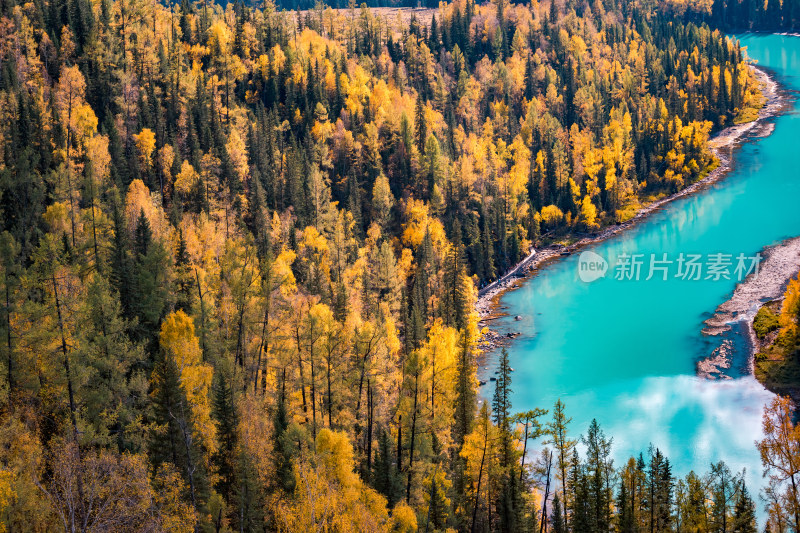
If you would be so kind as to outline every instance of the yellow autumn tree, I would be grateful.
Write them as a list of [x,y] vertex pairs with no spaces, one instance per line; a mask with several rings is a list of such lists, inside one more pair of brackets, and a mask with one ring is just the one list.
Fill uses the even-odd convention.
[[797,322],[798,312],[800,309],[800,273],[798,277],[790,281],[784,294],[784,297],[779,318],[779,323],[781,327],[781,336],[792,342],[796,339],[798,326]]
[[585,195],[581,203],[581,219],[588,229],[593,229],[597,227],[597,209],[589,195]]
[[174,191],[179,194],[184,196],[190,194],[196,185],[199,179],[199,175],[194,168],[189,162],[188,160],[183,160],[180,171],[176,177],[174,184]]
[[564,216],[563,212],[555,205],[549,205],[544,207],[543,207],[540,213],[541,218],[548,228],[552,228],[558,225],[563,220]]
[[152,156],[156,142],[154,132],[148,128],[145,128],[138,134],[133,135],[139,157],[140,163],[145,171],[149,171],[152,165]]
[[388,515],[385,498],[364,483],[354,470],[354,455],[352,445],[345,433],[322,429],[316,439],[316,453],[299,458],[294,471],[296,486],[293,501],[280,503],[276,518],[280,531],[296,533],[311,531],[364,532],[382,532],[387,530]]
[[209,394],[213,376],[213,367],[203,362],[198,338],[195,334],[194,322],[182,309],[168,315],[162,323],[159,339],[160,345],[165,352],[174,359],[179,372],[179,381],[192,411],[194,426],[200,440],[208,451],[212,452],[216,450],[216,428],[211,418],[211,409]]
[[[13,489],[12,483],[13,481],[13,473],[5,468],[0,468],[0,515],[5,515],[8,509],[16,495]],[[0,523],[0,533],[4,533],[7,531],[5,523]]]
[[131,232],[135,229],[139,218],[142,212],[148,221],[155,237],[161,240],[168,238],[171,233],[172,229],[158,200],[153,195],[149,189],[141,179],[135,179],[130,183],[125,201],[125,215],[128,228]]

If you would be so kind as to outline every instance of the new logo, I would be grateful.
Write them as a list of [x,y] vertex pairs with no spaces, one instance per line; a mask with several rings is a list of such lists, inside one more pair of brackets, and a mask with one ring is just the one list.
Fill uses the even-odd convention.
[[585,251],[580,254],[578,261],[578,275],[581,281],[588,283],[592,282],[600,278],[605,276],[608,270],[608,263],[603,257],[592,251]]

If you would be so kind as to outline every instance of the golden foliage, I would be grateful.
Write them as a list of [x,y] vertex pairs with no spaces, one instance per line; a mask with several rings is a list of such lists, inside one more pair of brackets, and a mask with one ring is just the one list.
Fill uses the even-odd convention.
[[213,366],[202,362],[202,355],[192,319],[181,310],[169,314],[163,321],[159,337],[160,346],[169,356],[173,358],[178,368],[180,376],[180,384],[185,394],[192,411],[194,426],[206,450],[211,453],[217,449],[216,432],[216,427],[211,418],[211,409],[209,393],[213,377]]
[[301,458],[295,468],[296,487],[293,502],[281,502],[277,516],[280,531],[296,533],[308,531],[322,530],[342,532],[374,532],[385,531],[388,520],[385,498],[364,484],[354,470],[353,449],[345,433],[322,429],[316,438],[316,452],[313,459]]

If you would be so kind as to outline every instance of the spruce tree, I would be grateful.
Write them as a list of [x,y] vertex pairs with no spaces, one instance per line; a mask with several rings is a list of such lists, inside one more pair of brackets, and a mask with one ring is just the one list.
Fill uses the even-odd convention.
[[757,533],[757,526],[755,514],[755,505],[746,487],[744,480],[741,480],[739,490],[734,509],[734,513],[730,531],[733,533]]
[[278,399],[273,418],[273,447],[275,455],[274,464],[275,474],[275,478],[278,489],[282,490],[286,494],[291,494],[295,486],[295,481],[292,466],[292,461],[291,444],[288,440],[289,419],[283,391],[285,376],[279,385],[280,389],[278,395]]
[[611,441],[607,439],[594,418],[591,423],[586,437],[581,439],[586,447],[587,459],[589,503],[593,514],[592,518],[598,530],[607,531],[611,524],[611,511],[610,504],[611,496],[609,492],[611,484],[610,475],[611,475],[610,452]]
[[393,456],[391,438],[388,432],[382,427],[378,429],[378,447],[373,467],[372,478],[375,489],[387,498],[387,503],[390,508],[398,501],[401,488],[401,480],[395,467],[395,462]]
[[216,488],[226,501],[231,502],[236,487],[236,468],[237,456],[236,452],[238,419],[236,411],[233,388],[229,377],[223,370],[216,373],[214,382],[212,411],[217,427],[217,436],[219,447],[212,459],[219,477]]
[[562,511],[562,506],[558,494],[556,493],[553,499],[552,506],[553,510],[550,518],[552,533],[568,533],[564,522]]
[[617,511],[616,520],[617,518],[617,530],[621,533],[636,533],[636,528],[632,510],[632,504],[626,483],[624,479],[621,479],[616,503]]

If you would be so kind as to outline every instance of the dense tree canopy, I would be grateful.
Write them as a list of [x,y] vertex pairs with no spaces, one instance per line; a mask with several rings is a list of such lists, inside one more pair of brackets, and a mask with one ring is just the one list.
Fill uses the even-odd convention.
[[446,530],[667,531],[692,520],[694,532],[753,528],[753,505],[740,475],[717,463],[707,476],[675,480],[668,459],[655,448],[621,466],[610,461],[611,439],[594,422],[580,441],[561,402],[552,410],[513,411],[507,353],[491,401],[479,399],[476,366],[480,333],[474,306],[477,290],[512,267],[534,245],[566,239],[630,218],[644,203],[700,180],[716,163],[706,141],[714,131],[748,117],[760,103],[759,87],[737,43],[689,16],[674,16],[652,2],[580,1],[519,3],[458,1],[404,18],[366,8],[278,11],[273,4],[156,3],[139,0],[7,0],[0,19],[0,375],[0,525],[12,530],[129,531],[382,531]]

